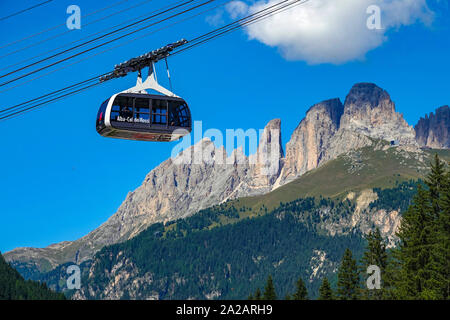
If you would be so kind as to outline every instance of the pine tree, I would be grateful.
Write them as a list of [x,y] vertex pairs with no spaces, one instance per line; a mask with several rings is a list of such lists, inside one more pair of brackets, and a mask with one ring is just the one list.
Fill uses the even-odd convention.
[[295,300],[308,300],[308,295],[306,287],[304,281],[303,282],[302,278],[299,278],[296,284],[296,292],[293,294],[292,299]]
[[441,299],[450,299],[450,171],[448,171],[444,177],[444,180],[441,192],[440,204],[441,212],[438,221],[438,244],[436,253],[438,264],[438,269],[442,279],[441,286]]
[[448,286],[448,251],[445,239],[449,234],[445,229],[446,214],[445,209],[448,190],[446,186],[448,181],[444,172],[444,166],[437,155],[431,165],[431,169],[425,181],[427,190],[420,186],[412,204],[403,216],[398,235],[400,242],[398,248],[394,250],[396,268],[393,273],[398,273],[394,278],[393,284],[396,298],[405,299],[445,299]]
[[360,292],[359,283],[359,274],[357,265],[355,260],[353,259],[351,250],[347,248],[345,251],[340,268],[339,268],[338,272],[337,295],[340,300],[357,300],[359,297],[359,290]]
[[255,293],[254,300],[262,300],[262,298],[261,291],[258,287]]
[[64,294],[54,292],[48,288],[46,284],[24,279],[18,272],[5,261],[1,253],[0,254],[0,300],[65,300]]
[[400,298],[398,284],[401,280],[401,265],[399,259],[397,258],[398,250],[394,249],[388,256],[387,266],[384,275],[382,278],[383,287],[382,288],[382,299],[387,300],[395,300]]
[[334,298],[333,292],[327,278],[324,278],[321,285],[319,289],[319,300],[333,300]]
[[425,181],[428,188],[431,204],[432,211],[437,219],[441,213],[440,206],[440,202],[442,189],[445,184],[445,175],[444,164],[439,158],[437,154],[435,154],[434,160],[431,164],[431,169]]
[[277,298],[271,275],[269,275],[265,289],[263,297],[264,300],[276,300]]
[[[362,274],[367,276],[367,269],[370,265],[374,265],[380,268],[381,274],[381,289],[368,289],[365,282],[363,283],[362,296],[363,299],[377,300],[381,300],[383,297],[383,290],[384,286],[383,279],[385,275],[386,271],[388,256],[387,257],[386,246],[385,241],[384,241],[378,228],[371,232],[366,236],[367,246],[362,259]],[[366,277],[363,277],[364,280]]]
[[445,284],[449,279],[445,275],[445,264],[448,264],[446,257],[446,252],[443,245],[443,240],[445,243],[445,234],[442,228],[442,222],[441,214],[443,214],[442,201],[444,197],[444,193],[446,182],[446,177],[444,163],[441,161],[436,153],[432,164],[431,165],[431,170],[425,182],[427,184],[433,216],[433,220],[430,227],[431,231],[431,241],[429,269],[429,279],[426,280],[427,292],[432,292],[429,298],[440,299],[444,298]]
[[430,260],[431,247],[433,242],[430,230],[433,220],[428,195],[426,191],[420,186],[412,204],[403,216],[401,225],[398,234],[400,241],[399,247],[394,252],[395,259],[398,259],[399,270],[396,270],[399,274],[394,285],[397,297],[401,299],[416,299],[421,297],[427,292],[425,282],[429,277],[428,273]]

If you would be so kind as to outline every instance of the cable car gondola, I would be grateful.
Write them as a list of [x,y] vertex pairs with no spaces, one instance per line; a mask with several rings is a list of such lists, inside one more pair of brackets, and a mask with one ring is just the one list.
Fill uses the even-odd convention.
[[[134,87],[116,94],[103,102],[98,112],[96,124],[96,129],[99,134],[105,137],[145,141],[172,141],[177,140],[190,133],[192,128],[190,111],[188,105],[184,100],[165,88],[158,84],[154,72],[154,65],[149,66],[149,74],[146,80],[142,82],[141,72],[139,71],[137,82]],[[152,89],[162,94],[148,94],[145,89]]]

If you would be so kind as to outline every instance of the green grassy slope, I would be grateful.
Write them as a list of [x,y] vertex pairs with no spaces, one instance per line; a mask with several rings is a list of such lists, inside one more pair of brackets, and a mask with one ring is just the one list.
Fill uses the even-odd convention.
[[366,147],[353,152],[349,155],[341,155],[336,159],[328,162],[316,169],[310,171],[294,181],[282,186],[267,194],[253,197],[247,197],[232,201],[236,207],[249,207],[256,211],[263,205],[269,209],[273,209],[281,202],[289,202],[301,197],[318,196],[337,198],[345,196],[350,191],[358,191],[369,188],[391,188],[398,182],[422,178],[426,172],[429,161],[435,153],[448,162],[450,161],[450,150],[425,150],[423,161],[414,158],[412,154],[399,152],[396,148],[390,148],[386,151],[380,150],[375,150],[371,147]]

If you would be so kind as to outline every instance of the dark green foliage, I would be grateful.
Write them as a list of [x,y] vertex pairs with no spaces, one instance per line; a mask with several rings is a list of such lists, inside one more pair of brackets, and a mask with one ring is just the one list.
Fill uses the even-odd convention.
[[430,269],[432,270],[429,284],[434,292],[434,296],[439,299],[450,299],[450,229],[449,222],[450,210],[449,206],[450,190],[450,170],[446,171],[443,163],[436,153],[434,161],[431,167],[431,171],[425,182],[428,187],[429,194],[432,211],[434,215],[432,224],[435,242],[432,246]]
[[347,248],[345,251],[340,267],[338,271],[337,296],[339,300],[355,300],[359,299],[360,295],[360,289],[359,287],[360,283],[359,272],[356,261],[353,257],[351,250]]
[[[158,292],[160,299],[185,299],[191,297],[204,300],[206,293],[215,291],[220,293],[219,299],[242,299],[255,290],[264,286],[268,274],[272,274],[279,294],[283,295],[296,290],[295,283],[310,267],[310,261],[314,250],[325,251],[330,262],[338,263],[346,247],[350,247],[360,254],[364,245],[361,234],[331,237],[319,234],[308,226],[312,218],[311,210],[317,210],[317,205],[312,197],[285,204],[281,207],[265,215],[241,219],[223,226],[217,223],[234,215],[238,210],[223,205],[203,210],[196,215],[166,226],[158,224],[152,226],[134,238],[123,243],[103,248],[95,257],[94,277],[81,281],[91,286],[95,295],[87,298],[102,298],[102,289],[110,280],[108,274],[119,259],[129,259],[140,273],[136,276],[151,274],[153,281],[143,284],[137,293],[136,298],[143,298],[152,292]],[[316,280],[306,285],[309,292],[317,292],[320,282]],[[334,205],[335,210],[344,210],[350,205],[347,203]],[[329,275],[334,270],[330,268],[322,270]],[[258,299],[256,292],[252,299]],[[326,203],[331,203],[330,199],[325,199]],[[226,212],[227,216],[222,215],[222,211]]]
[[254,300],[262,300],[262,297],[261,292],[259,288],[258,287],[255,293],[255,297]]
[[[297,213],[298,219],[311,230],[320,231],[320,227],[322,223],[330,223],[334,221],[334,219],[339,219],[352,213],[355,209],[355,205],[348,200],[342,201],[338,201],[327,198],[321,198],[317,203],[315,198],[311,197],[303,199],[298,199],[291,202],[285,203],[273,210],[272,213],[279,215],[283,215],[285,213]],[[325,215],[321,214],[321,210],[325,207],[330,211],[330,214]]]
[[444,164],[439,158],[436,153],[433,163],[431,165],[431,172],[429,173],[425,182],[428,188],[428,194],[431,207],[435,219],[439,218],[441,211],[441,199],[442,193],[446,184],[445,179],[446,178],[445,173]]
[[370,265],[374,265],[379,267],[381,272],[381,289],[375,289],[369,290],[365,284],[363,284],[362,295],[363,299],[377,300],[381,300],[383,297],[383,290],[384,286],[383,279],[385,275],[388,261],[388,256],[387,254],[385,241],[384,241],[378,228],[371,232],[366,236],[367,246],[362,259],[362,274],[366,273],[367,269]]
[[62,300],[66,297],[60,293],[56,293],[47,288],[46,284],[32,281],[30,280],[24,280],[22,276],[6,262],[0,252],[0,300]]
[[441,271],[443,280],[442,287],[442,299],[450,299],[450,170],[446,174],[443,187],[442,188],[442,193],[440,201],[441,211],[438,222],[439,228],[438,241],[439,245],[437,255],[440,257],[439,262],[439,267]]
[[276,300],[277,298],[276,292],[275,289],[271,275],[269,275],[263,296],[263,299],[266,300]]
[[308,294],[304,281],[303,282],[302,278],[299,278],[296,284],[297,289],[296,292],[292,295],[292,299],[295,300],[308,300]]
[[248,300],[263,300],[263,296],[262,296],[260,288],[257,288],[253,296],[251,293],[248,298]]
[[[307,290],[302,278],[298,278],[296,285],[296,291],[293,295],[286,294],[284,300],[308,300],[308,295]],[[265,290],[262,300],[276,300],[277,298],[276,292],[271,275],[269,275],[265,288]],[[257,300],[261,300],[261,293],[259,287],[255,293],[255,297],[260,297],[260,299],[254,299]],[[249,300],[254,300],[253,295],[249,295]]]
[[400,299],[448,299],[449,277],[449,266],[448,239],[450,233],[448,227],[448,203],[449,191],[448,187],[449,181],[449,174],[445,172],[443,162],[436,156],[431,166],[431,171],[425,180],[426,188],[419,187],[418,191],[411,206],[403,216],[402,223],[398,233],[400,241],[399,245],[393,252],[392,264],[389,268],[389,297]]
[[[319,299],[327,300],[335,298],[344,300],[367,299],[444,299],[449,297],[449,173],[445,173],[442,165],[436,157],[429,177],[417,188],[411,181],[397,184],[393,189],[376,190],[378,198],[370,208],[406,211],[398,235],[401,242],[390,257],[386,252],[386,247],[378,230],[370,233],[365,240],[360,234],[352,232],[345,236],[327,236],[320,228],[328,220],[339,219],[354,212],[355,204],[348,200],[338,201],[327,198],[308,198],[287,202],[281,202],[270,213],[264,205],[257,215],[248,218],[250,210],[244,207],[237,209],[228,203],[201,211],[194,216],[165,225],[159,224],[154,225],[131,240],[102,249],[95,258],[94,277],[88,281],[94,295],[87,298],[102,298],[102,289],[111,280],[108,275],[113,267],[125,259],[131,261],[140,277],[151,274],[152,281],[141,286],[136,294],[136,298],[144,298],[156,291],[161,299],[205,298],[205,293],[220,292],[219,299],[240,299],[250,293],[249,299],[276,299],[276,291],[290,299],[307,297],[307,292],[319,293]],[[327,254],[327,259],[334,265],[342,258],[337,277],[337,290],[335,296],[326,276],[335,281],[332,268],[322,271],[325,276],[320,287],[316,278],[312,283],[294,282],[308,272],[313,250],[324,250]],[[367,290],[360,280],[360,275],[366,275],[368,265],[378,265],[382,273],[382,291]],[[367,247],[358,269],[355,257],[361,258],[363,245]],[[320,214],[324,209],[331,214]],[[411,197],[418,190],[413,202]],[[260,287],[265,287],[262,295]],[[266,280],[268,274],[274,275]]]
[[[320,226],[350,215],[355,209],[355,204],[349,200],[335,200],[321,197],[317,199],[311,197],[287,202],[280,202],[279,206],[270,211],[263,205],[260,210],[252,210],[245,206],[237,209],[229,202],[203,210],[193,216],[164,224],[156,223],[131,240],[103,248],[93,260],[82,264],[82,283],[91,288],[86,298],[102,298],[103,289],[111,280],[111,270],[119,264],[124,264],[127,272],[136,273],[133,277],[151,277],[152,281],[142,282],[137,291],[124,288],[122,299],[145,298],[156,292],[161,299],[204,299],[210,292],[220,292],[219,299],[249,299],[260,300],[264,298],[259,288],[264,288],[269,274],[273,274],[272,285],[277,288],[278,296],[293,299],[307,296],[311,298],[332,299],[380,298],[377,292],[367,292],[359,281],[359,276],[365,279],[367,265],[374,264],[382,267],[388,264],[383,279],[383,298],[397,298],[398,271],[401,264],[398,259],[392,259],[391,263],[387,264],[384,244],[380,240],[381,236],[376,232],[372,233],[365,239],[349,227],[350,234],[330,237]],[[416,188],[412,182],[398,183],[393,189],[376,189],[378,200],[371,204],[372,208],[402,210],[407,207]],[[449,199],[441,196],[437,207],[442,211],[446,208],[447,215],[439,215],[439,223],[434,226],[440,230],[439,237],[447,246],[435,246],[431,252],[435,252],[434,269],[445,269],[448,274],[448,217]],[[299,279],[310,276],[310,263],[314,250],[326,251],[328,264],[321,272],[325,278],[322,283],[317,279],[299,284]],[[38,278],[50,284],[52,289],[64,290],[65,264]],[[361,258],[367,239],[367,249],[359,270],[353,257]],[[337,264],[342,261],[337,280],[332,266]],[[337,281],[338,293],[334,295],[327,276],[335,286]],[[448,298],[448,280],[442,282],[442,293],[446,290]],[[88,277],[88,269],[94,262],[93,277]],[[441,189],[445,188],[448,179],[444,180]],[[344,253],[345,248],[351,248],[352,252],[348,251]]]
[[319,289],[319,295],[318,300],[332,300],[334,299],[334,295],[328,280],[327,278],[324,278],[321,285]]
[[393,188],[384,189],[376,188],[372,189],[378,194],[378,198],[369,205],[369,208],[382,208],[388,210],[397,210],[401,212],[406,211],[411,203],[413,196],[416,194],[418,185],[423,185],[422,181],[411,180],[406,182],[396,183],[396,186]]

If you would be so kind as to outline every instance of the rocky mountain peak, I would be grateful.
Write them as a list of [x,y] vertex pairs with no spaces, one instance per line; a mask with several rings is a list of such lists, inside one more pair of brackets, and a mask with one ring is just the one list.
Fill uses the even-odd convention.
[[281,119],[277,118],[269,121],[264,128],[264,130],[268,130],[273,129],[277,130],[281,129]]
[[391,141],[395,140],[402,145],[412,145],[416,146],[414,129],[404,120],[403,115],[395,111],[395,105],[386,91],[374,84],[370,83],[360,83],[353,86],[345,100],[344,107],[344,112],[340,124],[340,129],[350,131],[356,134],[362,134],[371,138]]
[[378,126],[392,120],[396,121],[402,117],[395,112],[395,105],[386,91],[374,84],[368,83],[360,83],[353,86],[345,99],[343,116],[341,120],[341,126],[351,126],[352,122],[359,126],[363,125],[364,129],[369,126]]
[[423,146],[433,148],[450,148],[450,109],[448,105],[439,108],[435,110],[435,113],[431,112],[428,116],[427,113],[424,118],[421,118],[415,126],[416,139],[420,146]]
[[267,124],[262,132],[256,154],[250,156],[249,160],[251,167],[250,176],[253,177],[249,183],[253,188],[270,188],[279,176],[282,164],[282,159],[284,155],[282,146],[281,135],[281,119],[273,119]]
[[276,158],[278,162],[284,155],[281,140],[281,119],[273,119],[266,125],[260,137],[257,153],[258,159],[260,161],[265,161],[268,155],[271,158]]
[[306,117],[300,123],[293,133],[290,140],[286,146],[286,154],[285,165],[282,174],[281,181],[289,181],[306,172],[317,167],[323,157],[323,153],[329,145],[330,140],[338,129],[341,116],[343,112],[343,106],[340,100],[338,98],[334,99],[326,100],[314,105],[306,111]]
[[352,107],[357,108],[363,108],[367,107],[374,108],[381,106],[383,106],[383,102],[387,102],[386,106],[387,105],[391,106],[391,99],[389,95],[386,91],[379,87],[375,84],[371,83],[356,83],[351,89],[348,94],[344,103],[347,109]]
[[[447,120],[450,116],[450,107],[447,105],[445,105],[440,107],[435,111],[437,119],[438,118],[445,118]],[[431,111],[430,116],[434,114]]]
[[314,117],[318,118],[317,117],[322,114],[327,115],[332,121],[335,126],[339,128],[339,122],[344,110],[344,106],[339,98],[334,98],[332,99],[328,99],[314,105],[307,110],[305,119],[313,120]]

